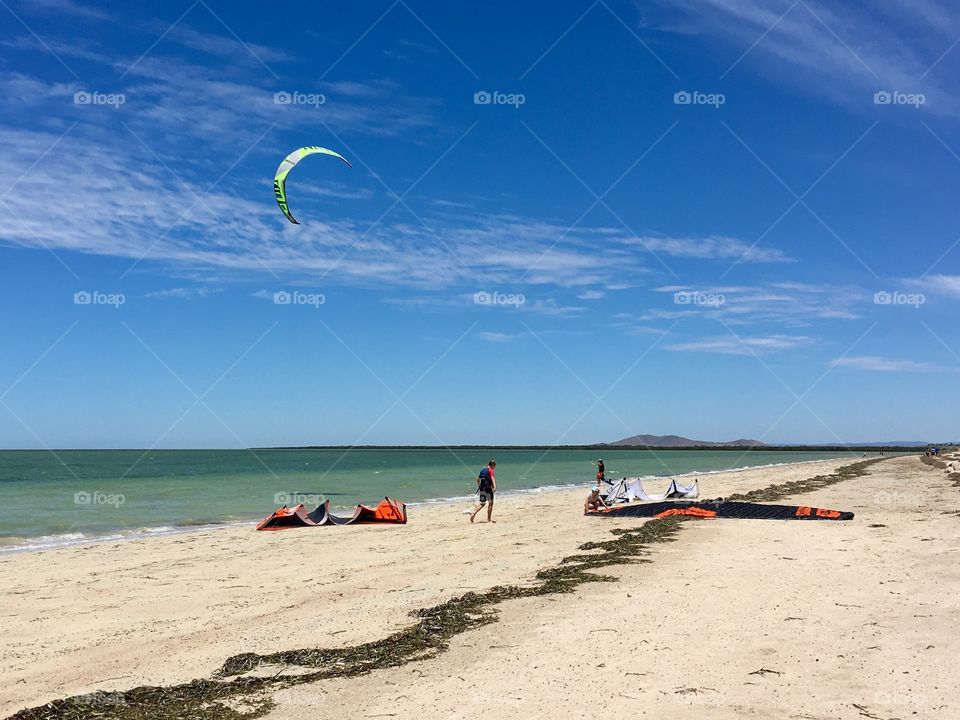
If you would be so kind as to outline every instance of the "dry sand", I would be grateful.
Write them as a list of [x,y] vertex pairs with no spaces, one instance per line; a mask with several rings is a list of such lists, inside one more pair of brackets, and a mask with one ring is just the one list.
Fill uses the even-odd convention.
[[[351,679],[324,681],[277,692],[271,718],[326,716],[421,718],[428,717],[624,716],[738,718],[959,717],[960,491],[938,470],[905,456],[874,465],[869,475],[797,498],[797,502],[857,512],[852,522],[705,521],[684,523],[678,542],[653,547],[652,563],[604,569],[620,582],[582,585],[574,594],[507,601],[499,606],[499,622],[458,636],[440,657]],[[140,684],[169,684],[210,675],[230,654],[310,647],[335,647],[377,639],[412,623],[408,613],[466,591],[529,581],[537,569],[557,562],[586,540],[607,539],[610,528],[638,523],[581,517],[582,491],[499,497],[495,525],[468,523],[462,503],[416,508],[407,527],[343,527],[261,534],[242,528],[0,557],[4,653],[0,659],[0,716],[58,697],[100,690],[124,690]],[[702,496],[712,497],[830,472],[844,462],[826,461],[701,477]]]

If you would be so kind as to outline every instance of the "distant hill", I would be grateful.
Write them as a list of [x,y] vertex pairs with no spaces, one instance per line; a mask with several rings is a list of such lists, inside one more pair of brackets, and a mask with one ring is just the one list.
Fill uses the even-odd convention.
[[658,436],[654,435],[635,435],[610,443],[611,446],[641,446],[663,448],[690,447],[765,447],[766,444],[756,440],[742,439],[726,442],[719,442],[695,440],[675,435]]

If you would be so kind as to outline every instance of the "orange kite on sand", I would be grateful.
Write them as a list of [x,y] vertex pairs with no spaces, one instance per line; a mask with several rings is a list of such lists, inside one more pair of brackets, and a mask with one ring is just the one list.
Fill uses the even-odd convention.
[[406,504],[390,498],[386,498],[374,508],[359,504],[350,518],[337,517],[330,513],[328,500],[309,513],[301,503],[293,508],[284,506],[275,511],[257,525],[256,530],[270,531],[304,527],[316,527],[326,525],[372,524],[407,524]]

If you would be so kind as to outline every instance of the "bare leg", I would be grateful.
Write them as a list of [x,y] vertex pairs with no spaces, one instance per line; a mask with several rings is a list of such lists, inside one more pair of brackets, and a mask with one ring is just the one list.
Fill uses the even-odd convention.
[[482,502],[474,511],[471,515],[470,518],[470,522],[473,523],[476,515],[483,507],[484,505]]
[[492,515],[494,503],[492,497],[488,504],[487,514],[487,518],[488,522],[492,522],[494,523],[497,521],[492,520]]

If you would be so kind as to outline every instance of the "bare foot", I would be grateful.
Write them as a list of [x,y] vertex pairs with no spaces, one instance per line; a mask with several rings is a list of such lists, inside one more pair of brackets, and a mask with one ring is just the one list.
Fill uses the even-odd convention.
[[473,523],[474,523],[474,517],[472,514],[470,517],[470,522]]

